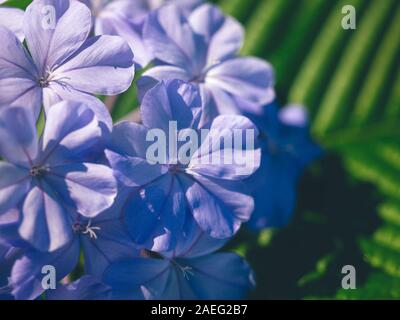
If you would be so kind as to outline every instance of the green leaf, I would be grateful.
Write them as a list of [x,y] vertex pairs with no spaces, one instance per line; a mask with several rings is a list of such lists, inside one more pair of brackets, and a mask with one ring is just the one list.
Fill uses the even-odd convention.
[[[288,95],[290,102],[304,104],[312,113],[317,107],[318,99],[323,92],[325,84],[337,62],[339,56],[347,38],[354,32],[352,31],[344,31],[340,22],[342,18],[341,10],[344,5],[353,5],[358,13],[362,12],[363,8],[366,4],[366,1],[358,0],[343,0],[337,2],[323,25],[318,26],[321,30],[302,65],[301,69],[296,76]],[[292,54],[295,55],[297,51],[293,51]]]
[[[252,296],[259,298],[366,299],[398,299],[400,295],[400,69],[399,61],[400,47],[400,3],[395,0],[339,0],[333,1],[311,0],[290,1],[272,0],[247,1],[223,0],[221,4],[226,12],[233,14],[245,24],[247,38],[242,53],[266,58],[275,67],[279,100],[303,104],[309,110],[314,138],[331,154],[336,154],[339,160],[328,159],[314,166],[300,186],[300,197],[297,212],[293,222],[287,227],[270,232],[264,231],[253,237],[240,235],[234,242],[247,244],[239,246],[255,268],[259,285]],[[345,290],[341,288],[341,266],[354,263],[357,271],[357,290]],[[343,16],[342,7],[350,4],[356,8],[357,30],[343,30],[341,23]],[[320,195],[321,188],[333,193]]]
[[31,0],[8,0],[4,5],[11,7],[15,7],[17,8],[24,9],[33,1]]
[[372,64],[364,85],[361,92],[356,100],[354,110],[350,119],[351,123],[360,126],[364,125],[373,118],[374,114],[380,110],[374,106],[381,104],[386,92],[386,88],[390,82],[391,69],[396,62],[400,47],[399,35],[400,31],[400,9],[398,9],[396,14],[393,18],[389,29],[386,33]]
[[357,290],[347,290],[341,289],[337,294],[337,299],[366,300],[396,300],[400,299],[400,279],[394,279],[386,274],[382,273],[373,273],[369,278],[362,288],[357,288]]
[[272,41],[276,31],[279,30],[278,23],[287,12],[293,8],[293,3],[286,0],[276,0],[272,1],[268,0],[261,0],[257,6],[253,8],[254,16],[251,16],[250,19],[246,25],[246,40],[242,52],[243,55],[261,55],[266,46],[271,46],[275,44]]
[[367,66],[374,48],[377,42],[376,42],[392,12],[395,2],[388,0],[383,1],[372,1],[360,23],[353,37],[345,49],[339,64],[334,73],[329,86],[323,97],[322,101],[315,118],[312,128],[316,135],[323,135],[339,126],[343,122],[343,118],[349,111],[352,107],[352,103],[351,96],[353,91],[362,80],[363,69]]

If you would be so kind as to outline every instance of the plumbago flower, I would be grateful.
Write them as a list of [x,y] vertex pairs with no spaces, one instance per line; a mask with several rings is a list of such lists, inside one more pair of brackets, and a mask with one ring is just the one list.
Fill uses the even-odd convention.
[[[12,31],[17,37],[21,42],[22,42],[24,38],[23,27],[23,21],[24,11],[20,10],[21,9],[14,8],[0,7],[0,26],[2,26],[6,27]],[[1,1],[0,4],[2,3]]]
[[118,35],[124,38],[135,52],[135,61],[139,66],[144,67],[152,60],[152,55],[146,49],[142,39],[142,32],[143,22],[150,12],[165,3],[173,3],[186,12],[189,12],[201,3],[204,0],[81,0],[89,6],[95,19],[95,34],[100,35]]
[[[253,145],[248,145],[244,137],[254,139],[258,132],[254,124],[245,117],[234,115],[219,116],[212,123],[209,131],[201,131],[198,125],[201,115],[201,101],[197,90],[192,85],[176,80],[159,83],[146,94],[142,101],[141,110],[143,125],[129,122],[123,122],[115,126],[112,133],[110,150],[106,150],[106,155],[118,179],[125,189],[131,190],[122,209],[125,215],[125,221],[135,242],[156,250],[169,250],[179,236],[187,219],[195,219],[203,231],[215,238],[228,238],[235,234],[242,223],[249,219],[253,209],[253,202],[242,182],[246,178],[256,171],[260,162],[260,150],[255,150]],[[153,155],[157,156],[162,155],[160,161],[153,161]],[[239,144],[229,145],[233,138]],[[232,162],[227,161],[230,155],[234,158]]]
[[232,253],[214,253],[224,245],[226,241],[211,238],[202,231],[192,220],[186,226],[178,241],[174,250],[161,253],[147,252],[146,257],[139,257],[114,263],[104,273],[103,281],[112,287],[113,299],[166,299],[170,300],[185,299],[197,300],[202,299],[241,299],[255,284],[253,273],[247,262],[237,255]]
[[[110,263],[124,259],[137,257],[139,252],[136,246],[130,238],[123,224],[121,217],[116,214],[115,206],[120,202],[117,200],[113,207],[97,216],[90,219],[74,212],[70,212],[73,219],[70,229],[73,231],[73,239],[66,245],[60,249],[49,253],[40,251],[33,249],[28,249],[18,258],[14,264],[9,277],[10,280],[8,286],[12,295],[15,299],[35,299],[41,295],[45,290],[42,285],[43,274],[42,273],[42,268],[47,265],[51,265],[55,267],[56,271],[56,280],[60,281],[74,270],[78,263],[80,255],[83,252],[84,266],[84,274],[94,276],[100,278]],[[77,287],[76,283],[61,290],[61,292],[56,291],[53,296],[53,290],[46,290],[46,296],[51,293],[51,297],[67,294],[66,290],[72,290]]]
[[130,86],[134,76],[133,55],[132,51],[125,41],[120,37],[112,36],[103,36],[88,38],[91,28],[91,14],[87,6],[77,1],[69,0],[35,0],[27,7],[24,18],[24,32],[30,56],[22,44],[10,30],[4,27],[0,27],[0,40],[2,44],[0,48],[0,85],[2,89],[0,95],[0,105],[20,105],[31,109],[36,117],[39,113],[43,102],[46,113],[52,105],[62,100],[77,100],[85,103],[92,108],[98,119],[111,129],[112,123],[111,118],[104,105],[93,94],[113,95],[123,92]]
[[146,71],[138,82],[139,92],[143,94],[158,81],[173,78],[191,82],[200,89],[204,107],[202,124],[209,124],[218,114],[241,114],[245,112],[260,114],[264,106],[274,100],[275,96],[273,87],[274,77],[271,66],[262,60],[254,57],[237,57],[238,51],[242,45],[244,33],[240,24],[232,18],[224,16],[218,8],[209,4],[204,4],[193,11],[188,18],[175,6],[171,5],[165,6],[150,14],[144,25],[143,35],[146,46],[153,54],[156,66]]
[[321,150],[311,139],[309,132],[307,114],[303,107],[296,105],[290,105],[279,110],[275,104],[267,107],[263,116],[253,120],[257,123],[261,133],[259,141],[262,146],[262,159],[260,169],[246,182],[252,187],[255,204],[255,209],[248,224],[251,228],[256,229],[271,227],[280,227],[287,224],[294,210],[296,199],[296,187],[298,179],[305,168],[314,160],[322,154]]
[[[103,151],[102,131],[93,111],[83,104],[75,102],[59,102],[48,111],[46,125],[42,136],[38,145],[34,118],[26,108],[9,106],[0,108],[0,154],[6,161],[0,161],[0,228],[4,224],[6,228],[17,225],[20,237],[39,250],[52,251],[60,248],[73,239],[72,218],[68,211],[71,206],[84,216],[90,218],[95,216],[112,205],[117,192],[116,182],[111,169],[104,165],[90,163]],[[8,232],[1,232],[0,238],[6,237]]]

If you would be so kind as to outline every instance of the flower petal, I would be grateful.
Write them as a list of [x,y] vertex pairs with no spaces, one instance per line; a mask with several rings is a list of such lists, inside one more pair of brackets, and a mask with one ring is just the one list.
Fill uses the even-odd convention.
[[67,285],[63,285],[59,286],[56,290],[48,290],[46,293],[46,300],[110,300],[111,296],[111,288],[101,282],[95,277],[89,275],[85,275],[77,280]]
[[255,176],[250,178],[246,183],[254,188],[252,194],[254,198],[255,208],[250,220],[247,224],[253,229],[257,230],[269,227],[282,227],[288,223],[292,215],[295,206],[296,196],[296,187],[298,175],[296,164],[287,157],[283,155],[274,155],[264,154],[260,171],[255,174]]
[[165,134],[169,134],[169,129],[170,121],[176,121],[177,126],[177,130],[189,128],[193,126],[194,119],[201,109],[200,95],[196,87],[190,84],[177,80],[170,80],[161,82],[147,92],[142,101],[141,108],[142,121],[145,126],[151,129],[154,128],[161,129]]
[[151,68],[145,72],[143,74],[137,81],[138,91],[139,100],[141,101],[146,93],[152,88],[159,82],[163,80],[169,80],[176,79],[189,82],[192,78],[192,75],[186,70],[179,67],[164,65],[156,66]]
[[68,0],[34,0],[27,8],[25,12],[24,25],[24,32],[29,50],[40,72],[45,73],[47,67],[52,70],[66,61],[74,52],[80,48],[88,36],[91,29],[91,14],[89,9],[82,3],[78,1]]
[[0,25],[0,42],[2,45],[0,52],[0,87],[2,88],[0,96],[0,105],[15,105],[25,107],[33,113],[36,119],[39,114],[41,106],[41,91],[36,81],[38,77],[36,68],[27,52],[22,44],[10,30]]
[[249,290],[255,287],[255,284],[253,272],[247,262],[239,256],[233,253],[218,253],[192,259],[180,259],[176,261],[182,265],[187,265],[190,269],[189,280],[185,279],[181,273],[181,282],[186,282],[192,290],[188,292],[182,291],[181,298],[186,299],[194,293],[195,299],[208,300],[231,299],[233,300],[242,299]]
[[235,56],[243,44],[244,36],[244,30],[240,23],[230,17],[225,16],[217,6],[209,4],[204,4],[192,12],[188,19],[194,31],[204,36],[209,45],[207,61],[210,66],[217,61],[222,61],[228,58]]
[[94,229],[96,236],[90,236],[90,234],[81,235],[81,240],[85,261],[85,272],[94,275],[101,277],[106,268],[113,262],[139,256],[139,251],[131,239],[121,219],[115,219],[106,217],[102,218],[100,216],[90,220],[90,227]]
[[[131,18],[126,16],[133,12],[135,16],[142,14],[131,7],[138,7],[137,1],[127,1],[120,1],[112,2],[103,10],[96,20],[95,31],[95,35],[117,35],[126,40],[134,53],[134,60],[139,66],[144,68],[150,63],[153,58],[149,51],[146,48],[142,38],[142,23],[134,23]],[[140,20],[136,17],[136,20]],[[145,15],[147,15],[146,11]]]
[[51,168],[50,173],[46,175],[46,179],[62,198],[63,200],[83,215],[87,217],[93,217],[107,209],[113,204],[117,191],[117,183],[114,177],[113,172],[109,167],[100,164],[82,163],[76,164],[68,164]]
[[191,217],[186,219],[185,227],[181,235],[177,241],[176,246],[172,252],[164,252],[161,254],[165,257],[176,258],[183,258],[187,259],[192,258],[203,256],[210,254],[216,251],[224,246],[228,240],[224,238],[224,240],[212,238],[200,228],[194,219]]
[[203,68],[206,62],[206,46],[203,38],[195,33],[194,33],[184,15],[176,6],[171,5],[167,5],[162,7],[158,10],[150,14],[144,25],[143,34],[145,45],[152,53],[154,57],[164,62],[181,68],[189,72],[194,75],[198,74]]
[[23,198],[27,193],[29,189],[31,181],[28,171],[21,168],[5,162],[0,161],[0,215],[10,209],[16,207],[18,203],[22,201]]
[[199,148],[192,157],[189,168],[190,170],[199,174],[221,179],[236,180],[241,180],[251,175],[260,167],[261,151],[256,149],[256,141],[259,134],[257,127],[247,118],[243,116],[229,115],[223,115],[216,118],[212,123],[209,134],[206,137]]
[[2,89],[0,96],[0,105],[8,105],[19,106],[23,107],[27,110],[33,115],[34,119],[38,118],[40,114],[42,102],[42,91],[33,81],[29,79],[17,78],[8,78],[6,79],[0,79],[0,86]]
[[23,251],[22,249],[6,245],[0,244],[0,289],[1,287],[0,294],[0,300],[13,300],[11,293],[12,287],[11,289],[9,283],[9,279],[11,272],[11,270],[16,260],[19,258]]
[[71,59],[66,62],[55,71],[53,81],[65,84],[66,86],[82,92],[94,94],[115,95],[124,92],[131,86],[134,76],[133,52],[127,43],[120,36],[112,36],[104,35],[88,39],[74,55]]
[[0,215],[0,243],[17,247],[22,248],[29,246],[29,244],[20,237],[18,231],[20,224],[22,215],[21,210],[21,205],[5,212]]
[[272,67],[263,60],[251,57],[240,57],[227,60],[222,63],[215,66],[207,73],[206,80],[206,84],[215,86],[224,90],[235,96],[238,96],[244,99],[264,105],[272,102],[275,97],[273,88],[274,84],[274,75]]
[[[34,81],[38,74],[36,68],[33,63],[29,55],[25,49],[22,44],[10,30],[5,27],[0,25],[0,40],[2,44],[2,48],[0,51],[0,68],[2,72],[0,74],[0,79],[14,78],[23,79],[29,79]],[[2,95],[4,94],[2,89]]]
[[113,288],[113,299],[130,299],[134,300],[141,299],[152,299],[160,297],[165,289],[170,273],[170,263],[166,260],[142,258],[133,258],[112,264],[106,271],[104,275],[104,281]]
[[123,121],[114,126],[112,132],[110,145],[110,149],[121,154],[130,156],[135,157],[146,158],[146,154],[147,150],[151,143],[146,141],[146,136],[148,132],[148,129],[142,125],[133,122]]
[[42,281],[45,274],[42,273],[43,267],[47,266],[51,266],[55,268],[56,282],[60,281],[71,272],[77,264],[79,259],[79,242],[77,239],[64,247],[54,252],[49,253],[41,252],[34,250],[29,251],[16,261],[12,269],[11,276],[11,284],[13,288],[12,293],[17,300],[31,300],[35,299],[46,290],[42,286]]
[[187,200],[194,218],[201,229],[212,237],[219,239],[225,239],[233,236],[239,230],[241,223],[245,222],[249,219],[254,208],[254,201],[248,194],[244,185],[237,181],[230,181],[207,178],[200,176],[196,176],[196,180],[192,180],[186,177],[180,178],[184,186]]
[[0,8],[0,25],[4,26],[11,30],[16,35],[18,39],[22,42],[24,39],[23,25],[24,11],[16,8]]
[[129,232],[134,242],[154,251],[169,251],[175,244],[177,239],[182,231],[187,213],[187,207],[185,201],[184,194],[178,180],[170,175],[166,174],[153,183],[145,187],[128,198],[124,213],[125,221]]
[[60,199],[54,189],[41,180],[40,185],[34,186],[25,199],[22,212],[23,216],[19,231],[20,236],[35,248],[41,251],[55,251],[70,242],[73,238],[71,217],[65,208],[61,204]]
[[67,162],[79,161],[80,162],[98,158],[99,153],[103,151],[102,132],[96,117],[93,111],[83,103],[68,101],[64,101],[52,106],[47,113],[47,120],[41,141],[41,146],[42,150],[41,161],[47,164],[56,165],[63,164]]
[[110,163],[111,167],[114,171],[116,178],[126,186],[131,187],[140,187],[144,185],[149,183],[167,172],[167,167],[159,164],[152,165],[148,163],[146,159],[136,157],[122,156],[116,153],[106,149],[106,157]]
[[0,156],[2,156],[10,162],[24,166],[29,167],[36,158],[37,154],[37,137],[35,120],[30,112],[24,108],[20,107],[4,107],[0,109]]
[[57,83],[52,83],[51,85],[43,90],[43,101],[46,112],[50,110],[52,106],[64,100],[77,101],[89,107],[95,114],[97,119],[100,123],[103,133],[107,134],[111,131],[112,125],[112,120],[109,112],[103,102],[94,96],[65,86]]

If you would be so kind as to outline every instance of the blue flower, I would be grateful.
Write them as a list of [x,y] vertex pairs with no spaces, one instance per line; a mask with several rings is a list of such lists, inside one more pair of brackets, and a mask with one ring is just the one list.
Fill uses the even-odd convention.
[[0,97],[0,105],[14,105],[28,107],[37,118],[43,103],[47,113],[52,105],[62,100],[75,100],[84,102],[94,110],[98,119],[111,129],[112,123],[111,118],[104,104],[92,94],[114,95],[122,92],[130,87],[134,75],[133,54],[130,48],[122,38],[115,36],[103,36],[88,38],[91,28],[91,14],[87,6],[77,1],[69,0],[35,0],[27,7],[24,17],[24,32],[30,55],[22,44],[10,30],[4,27],[0,27],[0,81],[1,90]]
[[104,273],[104,282],[111,286],[114,299],[166,299],[170,300],[185,299],[197,300],[220,299],[241,299],[255,284],[253,273],[247,262],[237,255],[232,253],[214,253],[224,245],[225,241],[212,238],[203,232],[191,219],[186,225],[173,251],[163,253],[143,252],[144,256],[114,263]]
[[271,102],[275,97],[274,88],[274,76],[271,66],[261,59],[250,57],[238,57],[238,52],[243,43],[244,31],[240,24],[232,18],[224,16],[218,8],[209,4],[204,4],[196,9],[187,17],[175,6],[171,5],[165,6],[150,15],[145,23],[143,32],[144,42],[155,58],[155,66],[144,73],[142,78],[138,82],[139,91],[142,95],[158,81],[168,79],[178,79],[190,82],[198,87],[201,94],[204,108],[201,124],[208,124],[219,114],[241,114],[247,112],[258,114],[262,112],[263,106]]
[[[0,108],[0,154],[6,161],[0,161],[0,225],[4,224],[6,229],[17,228],[20,237],[39,250],[46,251],[55,251],[70,242],[73,236],[72,219],[68,209],[73,208],[85,217],[92,218],[112,205],[117,194],[117,185],[111,169],[104,165],[92,163],[102,153],[104,144],[102,137],[102,131],[93,111],[81,103],[71,102],[60,102],[52,107],[47,114],[47,120],[41,140],[37,142],[35,122],[30,112],[24,108],[8,106]],[[8,233],[1,233],[0,238],[6,237]]]
[[[253,146],[245,146],[244,140],[240,140],[240,146],[227,146],[222,141],[230,140],[236,131],[243,135],[249,131],[253,140],[259,133],[253,123],[245,117],[237,115],[226,115],[217,117],[212,123],[209,132],[201,139],[203,134],[198,125],[201,114],[201,103],[198,92],[192,85],[175,80],[160,83],[148,91],[141,104],[142,125],[128,122],[119,123],[113,129],[110,149],[105,152],[118,179],[128,191],[124,191],[127,195],[123,208],[127,225],[135,242],[156,250],[168,250],[179,235],[188,216],[193,216],[203,231],[216,238],[229,238],[237,232],[241,224],[249,219],[253,208],[253,202],[242,181],[257,170],[260,160],[260,150],[255,150]],[[165,154],[165,160],[153,164],[149,158],[148,153],[153,143],[149,139],[154,131],[160,131],[170,138],[174,133],[170,123],[175,123],[177,137],[190,138],[197,140],[197,147],[190,139],[187,143],[180,140],[176,151],[185,150],[182,145],[196,147],[189,153]],[[170,152],[173,142],[168,138],[162,145]],[[241,154],[247,163],[238,163],[235,159]],[[233,162],[225,161],[225,153],[233,156]],[[209,163],[203,160],[212,159],[217,156],[218,163]]]
[[[84,260],[84,274],[94,276],[100,278],[105,270],[112,262],[134,257],[138,256],[139,252],[137,246],[133,243],[128,234],[120,216],[116,213],[115,204],[110,209],[91,219],[86,218],[76,213],[72,212],[73,222],[70,228],[73,232],[73,239],[65,246],[53,252],[48,253],[29,248],[18,258],[14,264],[10,274],[10,281],[9,286],[13,295],[17,299],[35,299],[45,291],[41,283],[44,276],[41,271],[44,266],[49,265],[53,266],[56,271],[56,282],[60,281],[74,270],[78,263],[81,252]],[[48,295],[51,290],[48,290],[45,295]],[[59,291],[56,295],[60,295]]]
[[248,224],[252,229],[260,229],[268,227],[280,227],[287,224],[292,215],[295,206],[297,181],[305,168],[314,160],[322,154],[322,150],[312,140],[309,133],[307,114],[303,107],[295,105],[288,106],[279,110],[276,105],[269,105],[265,110],[264,116],[251,118],[260,128],[262,151],[262,159],[260,169],[247,181],[248,185],[253,187],[253,193],[255,204],[255,209]]
[[163,4],[168,2],[173,3],[186,12],[190,12],[194,8],[204,1],[202,0],[174,0],[170,1],[150,0],[121,0],[109,1],[87,0],[82,0],[92,11],[95,21],[95,35],[119,35],[127,41],[135,53],[135,62],[141,67],[145,67],[153,58],[151,54],[143,42],[142,36],[143,22],[149,13]]

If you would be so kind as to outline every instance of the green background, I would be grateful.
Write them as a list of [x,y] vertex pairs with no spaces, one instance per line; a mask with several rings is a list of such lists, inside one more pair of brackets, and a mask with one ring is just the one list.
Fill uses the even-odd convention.
[[[241,239],[235,239],[236,244],[255,269],[258,282],[253,298],[322,299],[400,299],[400,293],[400,58],[400,0],[348,0],[340,1],[318,0],[223,0],[218,2],[226,12],[236,17],[245,25],[247,38],[242,54],[259,56],[269,61],[276,69],[278,97],[282,103],[302,103],[310,111],[312,136],[326,149],[327,155],[311,167],[300,182],[298,204],[294,218],[288,227],[279,230],[265,231],[258,235],[242,232]],[[350,264],[357,270],[357,290],[341,290],[342,266]],[[356,8],[357,30],[344,30],[341,25],[343,6],[349,4]]]
[[[287,227],[277,230],[266,230],[256,234],[244,230],[227,246],[247,258],[255,270],[258,286],[249,298],[288,299],[400,299],[400,58],[400,0],[221,0],[217,2],[225,12],[237,18],[246,27],[246,42],[241,53],[261,57],[271,62],[276,71],[278,96],[281,103],[302,103],[310,111],[312,136],[326,149],[326,155],[309,169],[300,181],[298,203],[295,215]],[[106,98],[106,103],[111,106],[114,120],[123,118],[137,107],[135,86],[115,99]],[[342,270],[343,265],[353,265],[357,272],[357,290],[341,290]],[[357,30],[344,30],[341,25],[343,6],[349,4],[356,8]],[[7,3],[22,7],[31,1],[15,0]]]

